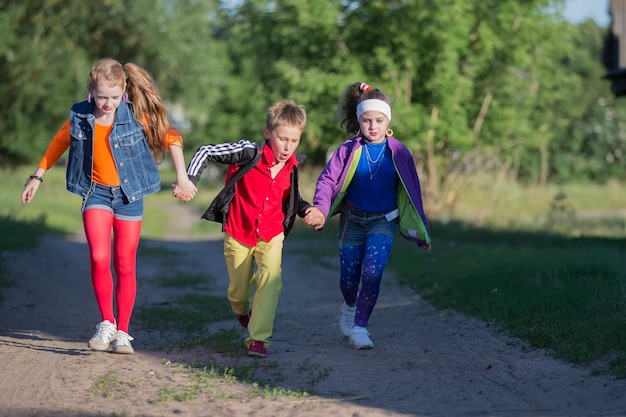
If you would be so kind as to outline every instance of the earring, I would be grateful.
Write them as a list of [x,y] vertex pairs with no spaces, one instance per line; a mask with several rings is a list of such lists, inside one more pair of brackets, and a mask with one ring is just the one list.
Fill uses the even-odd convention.
[[390,128],[389,127],[386,131],[386,136],[393,136],[393,132],[394,133],[392,129]]
[[90,93],[89,92],[87,100],[89,104],[90,102],[91,104],[91,99],[92,97]]
[[124,102],[128,102],[128,93],[126,92],[123,97]]

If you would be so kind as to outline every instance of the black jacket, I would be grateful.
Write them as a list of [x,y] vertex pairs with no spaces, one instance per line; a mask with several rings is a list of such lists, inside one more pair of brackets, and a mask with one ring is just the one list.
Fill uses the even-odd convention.
[[[188,177],[193,183],[197,184],[204,169],[212,162],[230,165],[235,163],[241,167],[225,185],[201,217],[207,220],[219,222],[223,224],[229,210],[230,205],[235,193],[235,185],[237,181],[258,163],[262,156],[265,141],[253,142],[246,140],[231,143],[213,144],[203,145],[197,149],[190,162],[187,171]],[[291,177],[291,184],[289,196],[283,204],[284,221],[283,226],[286,237],[294,225],[296,215],[304,217],[306,209],[312,205],[304,200],[299,193],[298,186],[299,173],[298,166],[294,165]],[[295,155],[299,165],[306,159],[306,155],[296,151]]]

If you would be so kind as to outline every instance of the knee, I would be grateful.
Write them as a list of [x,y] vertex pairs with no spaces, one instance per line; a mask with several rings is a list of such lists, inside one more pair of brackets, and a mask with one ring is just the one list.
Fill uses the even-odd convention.
[[110,253],[105,250],[92,250],[90,254],[91,262],[94,265],[98,267],[110,267]]
[[282,289],[282,279],[281,274],[269,274],[266,276],[260,276],[257,282],[257,286],[265,288],[263,289],[273,291],[280,292]]

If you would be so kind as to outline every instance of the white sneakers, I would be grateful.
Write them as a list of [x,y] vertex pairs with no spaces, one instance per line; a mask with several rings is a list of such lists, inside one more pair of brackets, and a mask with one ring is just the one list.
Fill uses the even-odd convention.
[[350,307],[344,302],[341,307],[341,315],[339,323],[340,330],[343,336],[347,338],[350,337],[351,330],[353,325],[356,311],[356,306]]
[[133,354],[134,350],[130,342],[134,339],[124,331],[118,330],[116,339],[113,342],[113,352],[120,354]]
[[104,351],[109,349],[110,344],[117,336],[117,329],[116,325],[112,323],[107,320],[104,320],[96,326],[96,331],[92,338],[89,340],[88,345],[91,349],[99,351]]
[[369,333],[365,327],[356,326],[354,322],[356,310],[356,306],[350,307],[344,302],[341,307],[341,316],[339,321],[339,325],[341,333],[344,337],[349,338],[349,342],[350,346],[359,349],[372,349],[374,345],[369,336]]
[[351,329],[349,337],[350,342],[350,346],[356,349],[373,349],[374,345],[369,336],[369,333],[365,327],[355,326]]
[[92,338],[89,340],[88,345],[91,349],[99,351],[107,351],[113,342],[113,352],[121,354],[131,354],[135,352],[130,342],[134,339],[124,331],[118,330],[116,325],[106,320],[104,320],[96,326],[96,331]]

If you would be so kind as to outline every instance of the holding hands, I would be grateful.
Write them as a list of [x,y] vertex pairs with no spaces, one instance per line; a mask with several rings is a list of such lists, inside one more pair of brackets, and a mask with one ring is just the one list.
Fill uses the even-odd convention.
[[188,202],[194,197],[197,192],[197,187],[186,176],[179,179],[173,183],[173,190],[172,195],[177,198],[184,202]]
[[326,218],[322,212],[316,207],[313,206],[306,209],[306,214],[304,218],[304,223],[310,226],[314,226],[316,230],[322,229],[325,223]]

